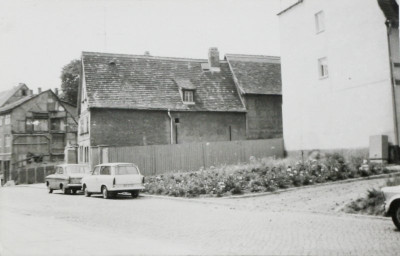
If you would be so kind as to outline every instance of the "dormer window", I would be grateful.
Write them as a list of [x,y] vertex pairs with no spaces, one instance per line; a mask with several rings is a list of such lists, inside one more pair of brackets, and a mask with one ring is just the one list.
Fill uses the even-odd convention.
[[187,78],[175,78],[174,80],[179,88],[180,96],[181,94],[182,102],[185,104],[195,104],[194,101],[194,95],[196,88],[196,86]]
[[186,103],[194,103],[194,91],[192,90],[184,90],[182,91],[183,93],[183,102]]

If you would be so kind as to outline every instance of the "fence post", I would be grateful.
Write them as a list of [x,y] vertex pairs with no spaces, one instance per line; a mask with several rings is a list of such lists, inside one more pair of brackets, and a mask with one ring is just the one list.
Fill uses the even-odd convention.
[[202,143],[201,146],[202,144],[202,153],[203,163],[203,167],[204,169],[208,168],[206,166],[206,158],[205,151],[206,143]]
[[153,161],[153,170],[155,176],[157,173],[157,159],[156,152],[156,148],[155,146],[151,146],[153,150],[152,149]]
[[37,180],[37,167],[35,167],[34,172],[34,183],[38,183]]

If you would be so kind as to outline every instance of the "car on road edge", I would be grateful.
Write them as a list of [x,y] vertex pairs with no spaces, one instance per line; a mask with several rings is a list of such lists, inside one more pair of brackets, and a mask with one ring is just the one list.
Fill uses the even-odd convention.
[[82,189],[87,197],[91,196],[93,194],[102,194],[103,198],[107,199],[115,197],[118,193],[129,192],[133,198],[138,198],[140,191],[144,189],[144,176],[140,172],[138,166],[132,163],[104,163],[106,164],[101,164],[94,167],[90,175],[86,176],[82,179]]
[[82,188],[81,180],[84,176],[88,174],[90,170],[88,165],[82,164],[62,164],[55,167],[55,173],[45,177],[45,183],[49,193],[51,193],[55,190],[62,190],[64,194],[68,194],[72,193],[74,194]]
[[385,216],[391,216],[394,224],[400,231],[400,186],[393,186],[391,187],[385,187],[380,190],[382,191],[385,201],[384,206]]

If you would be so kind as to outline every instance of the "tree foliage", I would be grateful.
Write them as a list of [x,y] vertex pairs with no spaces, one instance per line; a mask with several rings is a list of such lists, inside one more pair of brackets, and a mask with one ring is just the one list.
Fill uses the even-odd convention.
[[80,75],[81,65],[81,61],[77,59],[76,59],[74,60],[73,60],[62,68],[61,77],[61,87],[62,93],[60,96],[60,98],[74,105],[77,105],[78,92]]

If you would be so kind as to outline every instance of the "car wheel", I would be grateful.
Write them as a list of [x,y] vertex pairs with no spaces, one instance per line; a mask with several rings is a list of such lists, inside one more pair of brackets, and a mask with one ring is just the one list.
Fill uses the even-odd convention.
[[400,230],[400,203],[396,203],[398,204],[394,205],[394,209],[392,211],[392,219],[396,227]]
[[109,199],[110,197],[110,195],[108,191],[106,186],[103,186],[102,190],[102,194],[104,199]]
[[90,194],[86,186],[85,185],[83,191],[84,189],[84,193],[85,197],[90,197],[91,196],[91,192]]
[[131,192],[131,194],[132,198],[137,198],[139,195],[139,191],[135,191]]
[[73,189],[75,190],[72,190],[72,194],[76,194],[77,190]]

